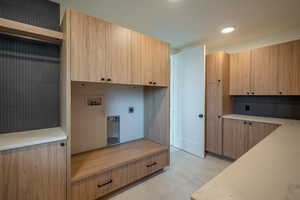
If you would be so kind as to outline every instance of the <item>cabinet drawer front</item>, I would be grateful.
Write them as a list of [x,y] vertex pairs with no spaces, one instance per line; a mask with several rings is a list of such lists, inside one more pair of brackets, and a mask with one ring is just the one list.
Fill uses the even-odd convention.
[[112,191],[112,186],[114,182],[114,180],[112,178],[112,173],[113,172],[109,171],[102,174],[95,176],[92,181],[92,186],[95,190],[96,199],[97,198],[98,198],[106,194],[107,194]]
[[152,161],[150,165],[151,165],[151,173],[152,173],[164,168],[165,167],[169,164],[169,160],[168,151],[163,151],[165,152],[161,152],[152,156]]
[[148,167],[147,169],[147,165],[149,165],[151,161],[151,157],[147,157],[147,158],[142,159],[129,164],[128,167],[128,183],[132,183],[150,174],[150,171]]
[[112,184],[113,182],[112,178],[111,171],[108,171],[108,172],[85,179],[81,181],[76,182],[72,184],[72,200],[93,200],[106,194],[112,191]]
[[128,184],[128,165],[125,165],[118,168],[112,170],[111,181],[112,179],[111,190],[111,191],[116,190],[123,187]]

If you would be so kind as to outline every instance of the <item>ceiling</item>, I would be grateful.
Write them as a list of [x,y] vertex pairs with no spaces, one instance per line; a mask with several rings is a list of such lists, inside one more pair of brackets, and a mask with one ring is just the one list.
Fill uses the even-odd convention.
[[[173,48],[179,48],[197,43],[209,43],[214,44],[221,43],[225,41],[240,41],[246,38],[257,37],[261,35],[271,34],[300,27],[300,0],[84,0],[60,0],[62,7],[70,7],[95,16],[153,36],[170,43]],[[234,25],[237,29],[235,32],[228,35],[221,35],[220,30],[228,25]]]

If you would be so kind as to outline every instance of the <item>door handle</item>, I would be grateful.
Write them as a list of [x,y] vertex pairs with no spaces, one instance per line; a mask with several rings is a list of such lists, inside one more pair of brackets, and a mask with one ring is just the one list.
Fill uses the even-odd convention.
[[204,115],[203,114],[199,114],[198,117],[200,118],[204,118]]

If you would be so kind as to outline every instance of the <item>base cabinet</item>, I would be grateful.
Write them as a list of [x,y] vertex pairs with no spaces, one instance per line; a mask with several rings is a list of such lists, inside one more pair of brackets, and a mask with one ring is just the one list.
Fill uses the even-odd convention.
[[19,149],[0,152],[0,199],[3,200],[66,200],[66,146],[61,142],[58,143],[52,143],[33,146]]
[[223,155],[230,158],[235,159],[239,158],[242,155],[247,151],[246,138],[246,137],[248,133],[248,126],[244,125],[244,121],[237,120],[225,119],[223,121]]
[[112,192],[123,187],[140,179],[166,167],[169,163],[169,158],[168,151],[163,151],[136,161],[134,161],[114,169],[110,170],[98,175],[91,177],[72,183],[72,200],[94,200]]
[[261,141],[279,127],[280,125],[257,122],[248,121],[240,120],[227,119],[223,119],[223,155],[233,159],[237,159]]

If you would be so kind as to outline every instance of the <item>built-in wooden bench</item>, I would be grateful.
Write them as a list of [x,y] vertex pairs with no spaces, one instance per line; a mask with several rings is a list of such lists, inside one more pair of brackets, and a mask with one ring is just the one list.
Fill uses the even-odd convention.
[[134,182],[163,168],[169,165],[169,148],[152,142],[148,140],[140,140],[132,142],[89,152],[79,154],[72,156],[72,200],[93,200],[105,195],[124,186]]

